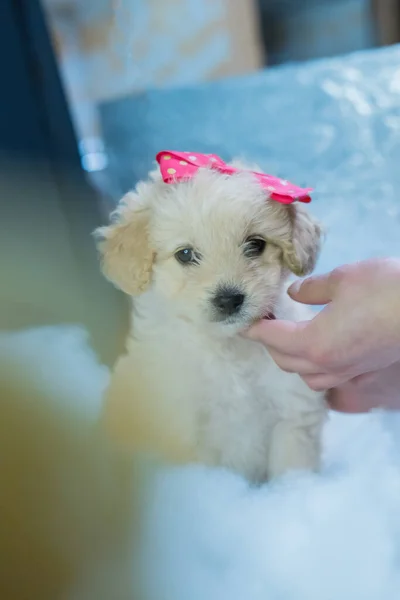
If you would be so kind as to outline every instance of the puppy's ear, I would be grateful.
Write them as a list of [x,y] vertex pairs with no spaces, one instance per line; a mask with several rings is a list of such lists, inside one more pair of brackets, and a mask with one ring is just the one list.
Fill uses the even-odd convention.
[[150,282],[154,253],[149,244],[149,208],[139,204],[137,195],[131,192],[125,195],[120,202],[120,206],[112,216],[113,222],[108,226],[97,229],[94,233],[97,240],[97,246],[101,256],[102,270],[106,278],[126,293],[133,296],[143,293],[147,288]]
[[309,274],[314,270],[319,254],[321,246],[322,231],[321,227],[315,219],[313,219],[306,209],[301,204],[293,204],[288,207],[292,230],[291,237],[291,241],[282,246],[283,258],[286,265],[294,274],[301,277]]

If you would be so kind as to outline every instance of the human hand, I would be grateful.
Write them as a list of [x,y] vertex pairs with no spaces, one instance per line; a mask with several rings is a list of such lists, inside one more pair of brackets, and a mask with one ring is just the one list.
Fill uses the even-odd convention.
[[375,408],[380,408],[400,410],[400,361],[386,368],[357,377],[346,383],[328,392],[328,401],[332,409],[340,412],[353,413],[360,413],[367,412]]
[[286,371],[298,373],[313,390],[326,390],[340,386],[361,375],[385,369],[400,361],[400,260],[390,259],[375,259],[341,267],[326,275],[313,277],[292,285],[288,293],[295,301],[311,305],[327,305],[312,320],[298,323],[285,321],[260,321],[247,332],[247,336],[264,344],[279,367]]

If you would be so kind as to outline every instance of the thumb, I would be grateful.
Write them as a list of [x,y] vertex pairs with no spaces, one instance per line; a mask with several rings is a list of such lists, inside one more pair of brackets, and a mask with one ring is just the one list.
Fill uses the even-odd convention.
[[330,273],[322,275],[310,277],[302,281],[297,281],[288,288],[288,293],[291,298],[299,303],[311,305],[323,305],[328,303],[332,300],[337,287],[337,277],[333,274],[336,272],[330,272]]

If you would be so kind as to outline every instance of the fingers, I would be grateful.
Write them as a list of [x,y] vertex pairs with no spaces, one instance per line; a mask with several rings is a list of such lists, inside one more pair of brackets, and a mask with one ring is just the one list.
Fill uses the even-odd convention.
[[308,359],[282,353],[271,348],[269,348],[269,353],[277,365],[284,371],[290,373],[296,373],[302,376],[320,374],[321,368],[313,363]]
[[364,413],[378,407],[382,408],[399,410],[400,406],[400,395],[399,391],[400,371],[400,363],[397,362],[384,369],[360,375],[354,378],[347,383],[331,390],[328,395],[328,400],[333,409],[337,411],[349,413]]
[[[254,326],[246,335],[250,338],[264,344],[275,362],[283,371],[298,374],[312,391],[327,391],[343,385],[353,378],[354,374],[350,372],[339,372],[325,371],[321,365],[309,360],[303,350],[307,347],[307,326],[309,322],[294,323],[283,321],[264,321]],[[346,400],[333,395],[333,399],[337,404],[336,410],[345,411]],[[350,408],[347,412],[354,412],[356,409]]]
[[315,374],[301,376],[304,381],[312,390],[317,391],[327,391],[342,385],[347,382],[351,379],[351,375],[346,374],[319,373]]
[[310,277],[302,281],[297,281],[289,287],[288,292],[289,296],[296,301],[303,304],[314,305],[323,305],[329,303],[332,299],[338,283],[338,270],[319,276]]
[[263,320],[254,325],[245,335],[252,340],[260,342],[270,350],[274,350],[283,354],[287,354],[288,348],[292,355],[301,354],[303,349],[307,346],[307,335],[305,329],[309,322],[292,322],[280,320],[272,321],[267,321]]
[[371,404],[366,402],[356,385],[351,381],[342,386],[329,390],[327,397],[330,408],[334,411],[351,414],[368,412],[372,408]]

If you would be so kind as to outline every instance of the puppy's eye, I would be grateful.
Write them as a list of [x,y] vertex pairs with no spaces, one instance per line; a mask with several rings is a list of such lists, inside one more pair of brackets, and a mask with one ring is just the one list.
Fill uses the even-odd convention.
[[266,246],[266,242],[264,239],[257,237],[247,239],[244,245],[244,252],[245,256],[252,258],[253,257],[257,257],[262,255],[264,251]]
[[184,248],[179,250],[175,253],[175,257],[177,261],[184,265],[197,264],[199,263],[200,258],[198,254],[191,248]]

